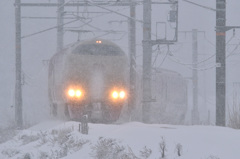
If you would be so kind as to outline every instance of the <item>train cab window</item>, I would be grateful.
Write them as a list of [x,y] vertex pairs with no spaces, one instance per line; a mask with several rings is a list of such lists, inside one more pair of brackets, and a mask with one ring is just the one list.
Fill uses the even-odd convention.
[[79,45],[74,51],[73,49],[73,54],[90,55],[95,55],[112,56],[119,56],[124,55],[123,51],[118,47],[110,45],[106,45],[102,44],[101,45],[97,44],[85,44],[83,45]]

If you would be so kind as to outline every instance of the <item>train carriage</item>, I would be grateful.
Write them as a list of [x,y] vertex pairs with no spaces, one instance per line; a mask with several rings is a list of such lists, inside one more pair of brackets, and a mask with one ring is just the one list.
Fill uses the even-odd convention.
[[188,86],[187,80],[182,77],[179,73],[170,70],[162,69],[156,69],[153,73],[152,91],[154,96],[155,100],[152,104],[152,109],[154,110],[151,117],[152,122],[156,123],[167,124],[184,124],[188,108],[188,100],[187,96]]

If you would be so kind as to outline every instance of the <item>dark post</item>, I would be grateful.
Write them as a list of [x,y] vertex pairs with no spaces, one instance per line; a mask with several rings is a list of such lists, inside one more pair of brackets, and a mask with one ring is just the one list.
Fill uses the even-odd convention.
[[216,65],[217,63],[216,72],[216,125],[221,126],[225,126],[225,90],[226,84],[225,86],[226,78],[226,71],[225,54],[226,48],[225,50],[226,40],[226,31],[224,30],[226,26],[226,0],[216,0],[216,10],[217,8],[216,15]]
[[144,0],[143,7],[143,73],[142,77],[143,85],[142,100],[143,98],[142,113],[142,119],[144,123],[148,123],[150,118],[151,100],[152,100],[151,89],[151,81],[152,53],[151,34],[151,0]]
[[15,0],[15,18],[16,36],[15,48],[16,54],[16,72],[15,95],[15,118],[16,126],[21,129],[23,125],[22,108],[22,94],[21,69],[21,5],[20,7],[21,1],[19,0]]
[[81,133],[84,134],[88,134],[88,116],[87,115],[83,115],[81,119]]

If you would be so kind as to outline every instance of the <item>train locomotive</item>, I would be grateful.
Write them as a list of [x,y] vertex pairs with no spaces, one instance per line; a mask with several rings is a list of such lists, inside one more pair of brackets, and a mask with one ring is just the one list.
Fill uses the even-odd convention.
[[91,121],[112,122],[116,121],[119,117],[122,109],[126,103],[128,96],[128,60],[126,55],[120,47],[110,41],[101,39],[91,39],[93,40],[84,41],[75,43],[58,52],[50,59],[48,81],[50,109],[52,115],[62,118],[67,118],[75,120],[80,120],[82,116],[87,114]]

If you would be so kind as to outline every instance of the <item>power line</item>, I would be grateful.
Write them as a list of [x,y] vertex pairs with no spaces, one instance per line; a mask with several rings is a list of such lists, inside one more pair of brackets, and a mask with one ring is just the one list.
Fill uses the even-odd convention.
[[216,12],[217,10],[213,8],[202,5],[201,5],[197,3],[192,2],[188,0],[182,0],[184,1],[197,6],[202,8],[210,10]]
[[[181,62],[181,60],[176,58],[176,56],[174,61],[174,59],[170,59],[173,61],[177,63],[183,65],[187,65],[185,66],[190,65],[194,65],[196,64],[194,63],[189,63]],[[216,56],[216,53],[213,54],[207,58],[197,63],[196,63],[197,65],[205,62],[211,59]],[[234,54],[234,53],[237,49],[239,47],[240,43],[236,45],[233,51],[230,52],[226,57],[226,59],[233,54]],[[229,44],[232,40],[233,38],[237,38],[236,37],[234,33],[233,35],[228,41],[226,44]],[[212,69],[214,67],[212,66],[213,67],[204,68],[200,68],[200,70]],[[206,37],[204,33],[204,37],[207,41],[208,42],[213,45],[216,46],[210,42]],[[195,68],[188,67],[188,68],[193,69]],[[214,65],[215,67],[217,66],[215,65]]]
[[171,52],[168,50],[165,56],[162,61],[158,67],[161,67],[164,62],[169,54]]
[[217,55],[215,54],[214,54],[205,59],[199,62],[195,63],[186,63],[182,62],[178,59],[174,58],[177,60],[179,60],[177,61],[183,65],[197,65],[205,62],[211,59]]
[[[184,63],[179,60],[180,61],[176,61],[179,59],[174,60],[173,58],[169,58],[170,60],[174,62],[185,66],[189,69],[195,69],[201,71],[203,71],[215,68],[217,67],[217,65],[213,63],[208,63],[210,64],[214,64],[214,66],[203,68],[194,68],[187,65],[194,65],[190,63]],[[240,45],[240,41],[239,44],[235,46],[234,50],[229,53],[226,57],[226,59],[227,59],[234,54],[234,53],[238,48]],[[215,56],[217,55],[215,54],[212,55],[206,59],[198,63],[197,64],[205,62]]]
[[[28,35],[22,36],[21,39],[27,38],[38,34],[52,30],[58,28],[58,26],[53,26],[55,27],[50,27],[50,28],[39,31]],[[77,19],[78,20],[74,20],[63,24],[62,26],[73,23],[79,20]]]

